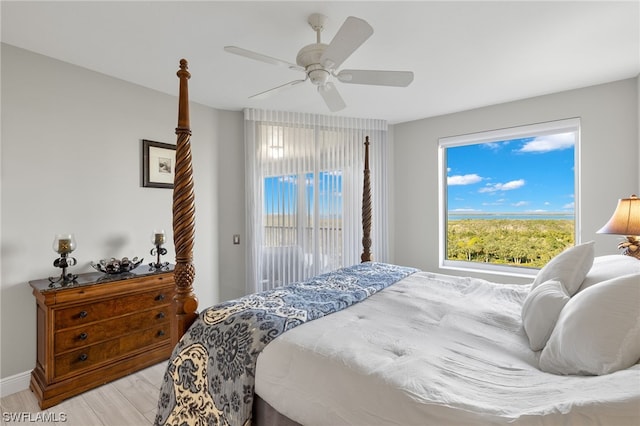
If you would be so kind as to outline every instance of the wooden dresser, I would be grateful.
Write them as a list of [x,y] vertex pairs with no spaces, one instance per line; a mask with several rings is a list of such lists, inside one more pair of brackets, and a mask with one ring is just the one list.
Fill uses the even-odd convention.
[[172,350],[170,320],[173,313],[174,278],[172,265],[160,272],[153,270],[147,265],[142,265],[128,273],[109,275],[97,272],[79,275],[76,282],[64,285],[58,284],[53,285],[46,279],[30,282],[37,304],[37,362],[31,376],[30,388],[37,396],[41,409],[46,409],[68,398],[169,358]]

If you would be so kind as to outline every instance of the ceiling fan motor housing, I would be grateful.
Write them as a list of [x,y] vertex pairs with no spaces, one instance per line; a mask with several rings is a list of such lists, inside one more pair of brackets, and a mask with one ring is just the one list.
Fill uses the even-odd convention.
[[326,49],[327,45],[323,43],[315,43],[303,47],[299,52],[296,59],[296,63],[300,66],[304,67],[307,74],[312,83],[318,86],[324,86],[330,77],[330,73],[321,65],[320,61],[325,49]]

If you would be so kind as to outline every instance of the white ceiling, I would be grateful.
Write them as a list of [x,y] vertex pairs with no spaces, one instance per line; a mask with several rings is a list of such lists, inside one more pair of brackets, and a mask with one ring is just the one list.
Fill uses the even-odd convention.
[[181,57],[190,61],[190,100],[219,109],[238,110],[247,107],[330,114],[310,81],[262,100],[251,100],[248,96],[305,76],[301,73],[223,52],[224,45],[235,45],[294,63],[299,48],[315,42],[315,34],[307,23],[307,16],[317,11],[330,17],[321,41],[328,43],[349,15],[367,20],[376,32],[343,64],[343,68],[412,70],[416,77],[408,88],[380,87],[335,83],[348,106],[337,115],[383,119],[396,123],[633,77],[640,73],[640,1],[619,2],[495,1],[430,1],[280,2],[156,1],[150,2],[44,1],[1,1],[2,42],[42,54],[173,95],[177,94],[178,81],[175,75]]

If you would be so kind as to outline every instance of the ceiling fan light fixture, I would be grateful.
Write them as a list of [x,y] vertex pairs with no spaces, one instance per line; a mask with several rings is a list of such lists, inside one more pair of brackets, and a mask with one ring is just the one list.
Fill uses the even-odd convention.
[[329,72],[322,68],[319,68],[310,70],[307,74],[312,83],[318,86],[325,86],[330,76]]

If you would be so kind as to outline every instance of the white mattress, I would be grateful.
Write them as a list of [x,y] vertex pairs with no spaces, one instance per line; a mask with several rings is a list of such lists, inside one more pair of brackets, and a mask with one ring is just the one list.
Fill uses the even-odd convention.
[[640,425],[640,365],[608,375],[585,377],[551,375],[537,370],[538,354],[530,350],[520,320],[521,306],[530,286],[493,284],[482,280],[419,272],[348,309],[302,325],[281,335],[266,347],[258,358],[255,386],[256,393],[281,413],[303,425],[458,425],[462,424],[583,425]]

